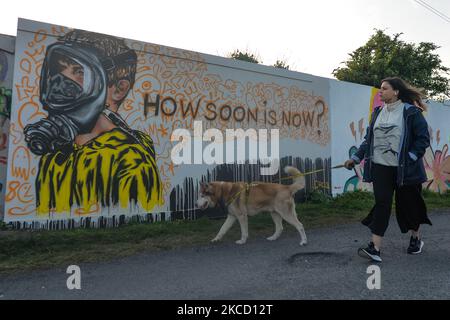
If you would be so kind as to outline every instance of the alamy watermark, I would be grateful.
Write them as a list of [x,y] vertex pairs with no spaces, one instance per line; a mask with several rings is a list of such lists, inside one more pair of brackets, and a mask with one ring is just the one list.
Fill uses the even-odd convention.
[[368,289],[371,290],[380,290],[381,288],[381,270],[379,266],[375,265],[370,265],[367,269],[366,273],[370,275],[367,280],[366,284]]
[[[202,121],[194,121],[193,137],[190,130],[184,129],[178,129],[174,130],[171,136],[171,142],[179,142],[171,149],[171,158],[173,163],[177,165],[184,164],[206,164],[245,163],[247,158],[250,164],[260,163],[266,167],[261,167],[261,175],[273,175],[279,172],[279,129],[270,129],[270,145],[269,142],[269,129],[249,129],[245,130],[241,129],[225,129],[225,137],[221,130],[213,128],[203,131]],[[203,142],[209,142],[204,148]],[[248,159],[246,156],[248,150]]]
[[67,269],[66,273],[71,275],[67,278],[66,284],[68,289],[71,290],[81,290],[81,270],[79,266],[75,265],[70,265]]

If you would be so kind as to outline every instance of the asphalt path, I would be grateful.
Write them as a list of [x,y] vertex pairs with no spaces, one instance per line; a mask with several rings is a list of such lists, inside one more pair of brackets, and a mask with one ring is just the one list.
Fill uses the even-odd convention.
[[230,240],[219,243],[159,252],[149,252],[109,262],[79,264],[81,290],[68,290],[67,281],[71,274],[67,274],[67,267],[4,276],[0,276],[0,300],[17,299],[173,299],[191,300],[198,299],[265,300],[280,299],[296,300],[301,299],[450,299],[450,209],[434,211],[430,216],[434,226],[422,226],[424,245],[422,254],[415,256],[406,254],[410,236],[401,234],[394,218],[392,219],[381,251],[383,262],[377,265],[379,269],[372,267],[373,263],[356,255],[358,247],[366,244],[370,234],[367,228],[358,223],[307,230],[308,245],[299,247],[299,237],[292,232],[283,234],[279,240],[271,242],[261,238],[253,238],[250,230],[250,238],[246,245],[237,245]]

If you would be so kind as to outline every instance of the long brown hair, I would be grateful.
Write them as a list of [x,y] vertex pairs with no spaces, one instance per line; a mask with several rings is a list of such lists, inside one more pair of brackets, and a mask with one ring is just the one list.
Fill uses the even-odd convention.
[[399,92],[398,98],[404,102],[414,105],[425,111],[427,110],[427,105],[422,101],[426,96],[416,88],[410,85],[405,81],[398,77],[388,77],[390,78],[383,79],[380,83],[387,82],[391,85],[394,90],[398,90]]

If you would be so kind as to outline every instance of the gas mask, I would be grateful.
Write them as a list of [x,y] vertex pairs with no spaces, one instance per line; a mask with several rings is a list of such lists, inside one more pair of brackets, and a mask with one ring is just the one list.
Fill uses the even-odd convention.
[[55,152],[73,144],[74,140],[77,135],[91,132],[96,123],[99,116],[105,108],[108,85],[107,72],[119,65],[136,63],[136,54],[131,50],[117,57],[107,58],[102,58],[94,48],[90,48],[80,43],[56,43],[48,47],[41,72],[40,85],[40,102],[48,113],[48,117],[29,125],[24,128],[25,139],[30,150],[37,155],[42,155]]

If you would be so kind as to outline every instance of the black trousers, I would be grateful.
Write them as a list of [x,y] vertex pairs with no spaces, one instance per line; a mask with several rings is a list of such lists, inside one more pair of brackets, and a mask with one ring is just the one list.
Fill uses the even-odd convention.
[[394,192],[395,192],[396,212],[396,216],[398,224],[402,233],[407,233],[409,230],[418,231],[421,224],[426,224],[433,225],[427,216],[427,209],[421,193],[422,189],[422,185],[408,185],[399,187],[397,184],[397,167],[392,167],[376,164],[372,164],[373,189],[375,198],[375,204],[367,217],[361,222],[365,225],[369,227],[373,234],[380,236],[384,236],[386,230],[387,230],[390,218]]

